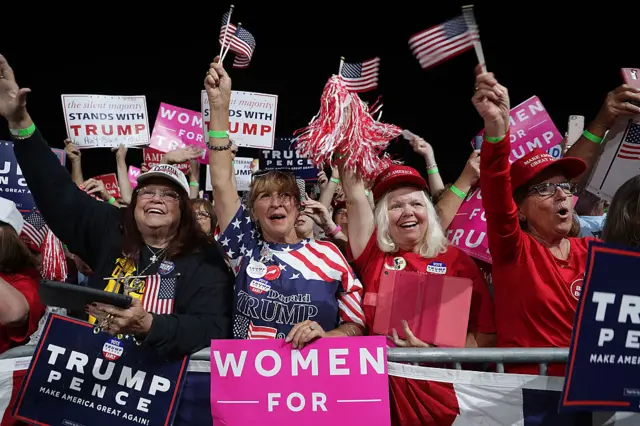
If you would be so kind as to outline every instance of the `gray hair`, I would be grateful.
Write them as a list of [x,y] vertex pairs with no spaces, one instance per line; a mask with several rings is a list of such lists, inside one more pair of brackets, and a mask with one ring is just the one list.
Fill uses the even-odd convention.
[[[421,241],[418,246],[416,251],[424,258],[433,258],[447,250],[448,242],[435,209],[425,191],[420,191],[422,200],[425,204],[427,211],[427,230],[424,234]],[[398,251],[398,247],[392,239],[389,232],[389,224],[388,205],[391,192],[389,190],[376,204],[375,211],[375,215],[377,230],[377,242],[381,251],[387,253],[392,253]]]

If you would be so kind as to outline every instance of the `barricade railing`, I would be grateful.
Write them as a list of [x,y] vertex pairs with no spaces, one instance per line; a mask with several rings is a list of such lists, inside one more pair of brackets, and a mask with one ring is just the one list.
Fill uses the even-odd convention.
[[[562,364],[567,363],[569,348],[389,348],[387,352],[389,361],[396,362],[422,363],[433,364],[453,364],[455,369],[462,369],[462,364],[477,364],[488,363],[495,364],[497,373],[504,373],[504,364],[538,364],[540,375],[547,375],[547,364],[557,363]],[[0,355],[0,360],[32,356],[35,348],[32,344],[13,348]],[[191,360],[210,361],[210,349],[204,349],[191,356]]]

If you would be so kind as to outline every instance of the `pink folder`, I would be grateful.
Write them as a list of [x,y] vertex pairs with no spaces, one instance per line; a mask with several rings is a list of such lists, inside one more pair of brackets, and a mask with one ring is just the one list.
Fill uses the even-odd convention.
[[406,320],[415,336],[424,342],[441,347],[465,347],[473,284],[471,279],[441,275],[421,274],[422,273],[389,270],[383,272],[376,300],[376,311],[373,327],[374,334],[391,335],[391,331],[394,327],[401,338],[405,338],[403,330],[402,320]]

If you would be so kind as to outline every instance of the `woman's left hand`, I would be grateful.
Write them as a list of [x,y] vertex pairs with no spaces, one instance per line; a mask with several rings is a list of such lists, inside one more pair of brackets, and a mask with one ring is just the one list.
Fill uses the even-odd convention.
[[285,340],[287,342],[291,342],[294,349],[301,349],[309,342],[317,338],[325,337],[326,334],[322,327],[315,321],[307,320],[295,325],[288,334]]
[[403,320],[403,328],[406,339],[404,340],[399,337],[396,329],[392,329],[392,336],[388,336],[389,339],[392,340],[395,345],[399,347],[408,347],[427,348],[436,347],[425,343],[417,338],[411,331],[407,322]]
[[131,306],[127,309],[118,308],[112,305],[97,303],[93,305],[88,305],[87,312],[91,315],[99,319],[104,318],[106,323],[102,329],[112,335],[123,334],[131,334],[140,336],[144,336],[149,332],[153,320],[153,316],[142,308],[142,302],[134,297]]

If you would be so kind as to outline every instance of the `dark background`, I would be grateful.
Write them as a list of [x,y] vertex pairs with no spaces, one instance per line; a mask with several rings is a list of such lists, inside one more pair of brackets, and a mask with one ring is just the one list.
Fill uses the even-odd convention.
[[[384,105],[382,119],[421,135],[433,144],[444,181],[455,181],[471,151],[470,140],[483,126],[470,101],[474,85],[473,69],[478,60],[472,50],[424,72],[408,48],[408,38],[414,34],[460,14],[460,2],[386,2],[375,8],[372,2],[297,2],[293,5],[236,1],[232,21],[241,22],[256,38],[257,46],[249,69],[230,70],[231,59],[225,60],[235,89],[279,95],[276,135],[286,137],[305,125],[317,111],[322,90],[330,75],[337,72],[340,55],[353,62],[381,56],[381,72],[378,90],[361,95],[364,101],[373,101],[381,94]],[[51,19],[46,21],[49,12],[39,9],[41,23],[29,22],[34,11],[17,13],[1,28],[0,51],[9,59],[21,87],[30,87],[29,108],[33,118],[53,147],[62,147],[66,135],[60,94],[146,95],[150,122],[154,120],[161,102],[199,111],[204,75],[212,58],[219,52],[218,36],[222,14],[229,8],[227,3],[203,4],[180,2],[138,11],[129,7],[96,3],[96,8],[65,6],[51,11]],[[620,67],[640,67],[638,36],[640,7],[581,2],[572,4],[511,2],[499,6],[493,2],[476,2],[475,11],[488,68],[510,91],[512,107],[537,94],[563,134],[570,114],[584,115],[587,123],[595,116],[607,92],[621,84]],[[106,149],[83,150],[85,178],[115,170],[115,157]],[[425,162],[412,156],[405,142],[394,142],[389,151],[402,156],[408,164],[423,170]],[[137,166],[141,161],[141,150],[130,149],[126,162]],[[239,155],[257,157],[256,150],[241,149]],[[7,126],[1,125],[0,138],[8,138]]]

